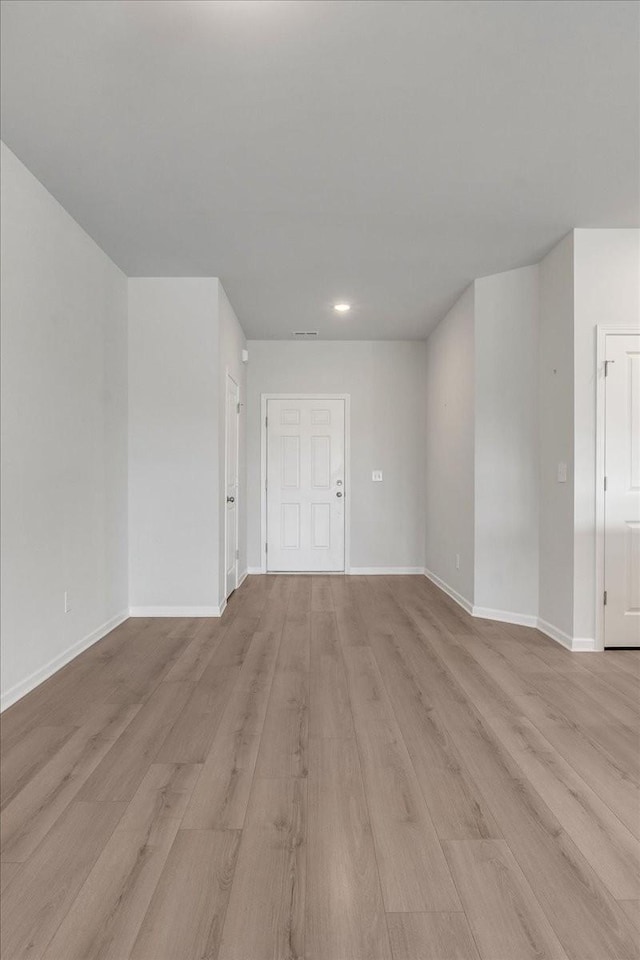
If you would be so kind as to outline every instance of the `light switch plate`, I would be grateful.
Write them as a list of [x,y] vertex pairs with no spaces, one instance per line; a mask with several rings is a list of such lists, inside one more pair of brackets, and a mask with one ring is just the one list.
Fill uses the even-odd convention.
[[372,481],[375,482],[382,482],[383,478],[383,474],[381,470],[373,470],[372,473]]

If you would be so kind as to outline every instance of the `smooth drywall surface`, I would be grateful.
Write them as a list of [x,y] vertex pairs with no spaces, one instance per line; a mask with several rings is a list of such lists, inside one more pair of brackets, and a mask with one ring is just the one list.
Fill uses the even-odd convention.
[[[261,394],[266,393],[348,393],[351,397],[351,489],[345,492],[351,499],[351,566],[357,568],[422,568],[424,564],[423,540],[424,520],[424,342],[337,342],[249,341],[247,416],[248,448],[248,566],[255,568],[261,565],[260,517],[261,505]],[[383,470],[383,482],[372,482],[372,470]]]
[[[573,275],[573,234],[569,234],[539,263],[540,303],[539,340],[539,457],[540,461],[539,526],[539,618],[569,638],[573,638],[573,506],[574,498],[573,421],[574,415],[573,360],[574,343],[573,332],[574,304]],[[566,482],[558,482],[558,466],[566,463]]]
[[[80,649],[84,640],[127,611],[127,289],[125,276],[6,147],[2,144],[2,479],[2,691],[5,704],[18,697]],[[71,611],[65,613],[65,591]]]
[[219,371],[218,426],[219,486],[220,495],[218,499],[219,557],[219,598],[224,598],[226,592],[225,561],[225,514],[226,510],[224,492],[226,484],[225,474],[226,418],[226,381],[227,373],[238,384],[240,401],[239,436],[239,488],[236,507],[238,512],[238,570],[240,577],[247,570],[246,545],[246,392],[247,366],[242,360],[242,352],[247,346],[242,328],[221,284],[218,282],[218,330],[219,338],[218,367]]
[[[468,602],[473,604],[474,594],[474,289],[472,284],[426,340],[426,360],[424,376],[426,386],[426,474],[424,487],[426,506],[426,568]],[[425,426],[420,426],[424,436]]]
[[218,280],[209,278],[138,278],[129,280],[129,483],[130,607],[135,608],[198,608],[212,612],[219,602],[219,515],[218,511],[219,451]]
[[535,618],[538,608],[538,372],[538,266],[531,266],[479,279],[475,283],[475,573],[474,604],[481,608]]
[[596,475],[595,470],[596,432],[596,393],[597,375],[596,360],[597,326],[640,326],[640,229],[576,229],[574,233],[574,257],[575,325],[574,329],[575,423],[574,438],[575,450],[574,579],[574,636],[583,639],[593,639],[595,634],[595,532]]

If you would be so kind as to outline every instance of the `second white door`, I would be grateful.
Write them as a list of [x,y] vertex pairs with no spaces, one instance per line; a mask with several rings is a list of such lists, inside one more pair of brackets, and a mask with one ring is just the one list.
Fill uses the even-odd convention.
[[640,335],[608,335],[606,339],[607,375],[605,381],[605,570],[605,605],[604,609],[605,647],[640,647]]
[[345,499],[348,494],[345,487],[345,399],[302,398],[268,399],[267,407],[267,570],[272,571],[311,572],[316,571],[339,572],[345,569]]
[[225,491],[225,568],[226,598],[237,588],[238,545],[237,540],[238,518],[238,430],[239,408],[239,392],[237,383],[227,373],[226,388],[226,429],[225,472],[226,476]]

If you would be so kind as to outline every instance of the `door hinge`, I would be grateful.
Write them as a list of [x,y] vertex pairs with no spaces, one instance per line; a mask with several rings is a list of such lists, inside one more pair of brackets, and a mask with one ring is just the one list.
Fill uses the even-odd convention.
[[241,405],[239,401],[237,404],[237,413],[239,414],[241,409]]
[[606,493],[607,489],[607,478],[605,475],[604,480],[604,490]]
[[265,553],[269,552],[268,551],[268,543],[265,543]]
[[265,427],[268,427],[268,417],[265,417]]
[[609,364],[616,362],[613,360],[605,360],[604,363],[604,376],[607,377],[608,375],[608,368]]
[[606,606],[607,604],[607,592],[605,589],[603,599],[603,605]]

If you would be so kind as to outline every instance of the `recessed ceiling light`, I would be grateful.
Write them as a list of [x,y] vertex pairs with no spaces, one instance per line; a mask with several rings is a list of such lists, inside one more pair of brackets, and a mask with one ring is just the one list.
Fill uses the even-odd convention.
[[334,311],[341,313],[346,313],[351,309],[351,305],[347,303],[336,303],[334,306]]

